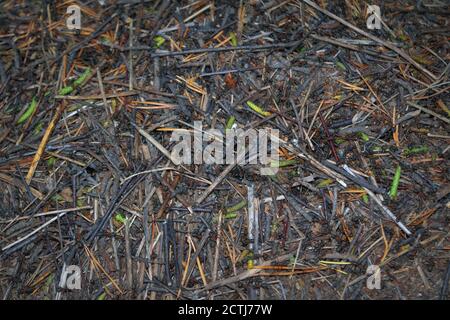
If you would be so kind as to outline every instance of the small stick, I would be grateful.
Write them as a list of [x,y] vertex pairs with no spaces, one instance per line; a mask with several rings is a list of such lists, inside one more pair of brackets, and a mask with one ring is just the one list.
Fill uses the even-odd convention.
[[202,203],[208,196],[221,182],[233,169],[236,165],[236,163],[233,163],[228,165],[225,169],[209,187],[194,201],[198,205]]
[[[103,96],[102,94],[98,95],[90,95],[86,96],[74,95],[68,96],[70,95],[57,95],[56,94],[55,99],[70,100],[102,100],[105,98],[109,99],[114,98],[130,96],[134,95],[138,95],[140,93],[137,91],[129,91],[127,92],[123,92],[106,94],[106,92]],[[107,82],[110,83],[112,82]]]
[[397,225],[397,226],[409,236],[412,234],[406,226],[400,221],[398,219],[392,212],[390,209],[383,205],[379,198],[371,191],[368,189],[364,187],[364,189],[367,193],[375,202],[382,210],[385,214],[391,218]]
[[130,237],[129,229],[130,227],[130,219],[126,219],[125,224],[125,243],[126,259],[126,263],[127,281],[128,289],[131,290],[133,285],[133,279],[132,260],[131,256]]
[[447,266],[447,268],[444,275],[443,284],[440,292],[439,299],[442,300],[446,299],[448,289],[448,285],[450,280],[450,261]]
[[313,166],[317,169],[334,179],[341,185],[344,187],[348,187],[344,180],[344,178],[341,174],[334,171],[329,168],[321,163],[316,159],[301,148],[294,147],[294,146],[282,140],[277,137],[272,135],[272,141],[278,140],[279,144],[286,148],[289,151],[293,153],[300,158],[306,160]]
[[60,213],[64,212],[79,211],[88,209],[92,209],[92,207],[90,206],[85,206],[81,207],[77,207],[59,210],[51,211],[35,214],[34,215],[17,217],[12,219],[2,221],[0,219],[0,223],[8,223],[15,222],[23,220],[28,220],[34,218],[51,215]]
[[212,281],[215,282],[217,278],[218,263],[219,259],[220,239],[222,224],[222,211],[219,212],[219,217],[217,231],[217,239],[215,249],[214,263],[213,268],[212,277]]
[[248,190],[247,194],[248,198],[248,231],[249,249],[253,251],[254,230],[255,224],[254,226],[255,218],[254,197],[254,186],[250,184],[247,188]]
[[359,176],[354,174],[352,169],[345,164],[344,163],[343,168],[341,168],[332,163],[330,160],[326,160],[324,163],[326,166],[343,175],[350,180],[356,184],[362,187],[368,188],[374,192],[384,194],[385,190],[379,187],[372,185],[363,178]]
[[[232,47],[203,48],[180,51],[165,51],[153,53],[151,55],[152,58],[159,57],[174,56],[195,54],[206,53],[210,53],[232,51],[255,51],[271,49],[280,48],[284,48],[295,47],[299,45],[302,41],[294,41],[290,42],[277,44],[263,45],[248,45]],[[123,51],[131,50],[136,51],[142,50],[147,51],[151,51],[155,48],[148,46],[139,46],[129,47],[125,48],[114,45],[110,45],[111,47],[116,48]],[[99,44],[104,44],[103,42]]]
[[251,269],[243,272],[235,276],[219,280],[215,282],[210,283],[203,288],[198,291],[199,293],[204,291],[211,290],[218,287],[230,285],[230,284],[244,280],[248,278],[257,276],[263,269],[259,266],[269,266],[275,263],[279,263],[284,261],[288,259],[292,256],[292,252],[289,253],[270,260],[264,262],[256,268]]
[[[201,251],[203,247],[206,243],[209,237],[209,235],[211,231],[210,229],[206,229],[200,242],[196,249],[194,245],[193,246],[194,253],[193,257],[189,257],[190,263],[185,274],[184,276],[183,274],[184,281],[185,285],[188,281],[195,266],[195,264],[198,264],[198,258]],[[193,245],[192,239],[189,239],[192,243]]]
[[[258,249],[254,246],[256,241],[255,238],[257,238],[255,222],[256,218],[255,217],[254,189],[254,185],[250,184],[247,188],[248,189],[247,193],[248,199],[248,230],[249,250],[254,256],[254,252]],[[256,291],[253,285],[249,283],[248,289],[249,299],[255,299],[256,295]],[[253,263],[248,266],[248,270],[253,268],[254,261],[248,261]],[[254,258],[252,255],[251,259],[253,260]]]
[[152,136],[142,129],[135,125],[134,124],[135,127],[142,136],[143,136],[150,142],[165,156],[169,159],[175,164],[178,164],[179,162],[177,159],[173,158],[170,152],[155,139]]
[[79,210],[79,208],[73,208],[71,209],[67,209],[64,211],[60,213],[48,221],[25,236],[6,246],[2,248],[2,251],[5,251],[14,246],[29,238],[52,223],[60,218],[69,212]]
[[327,137],[327,140],[331,148],[333,155],[334,156],[337,163],[341,162],[340,161],[340,159],[336,151],[333,140],[329,132],[328,128],[325,123],[325,121],[323,117],[321,112],[319,112],[319,118],[321,122],[322,126]]
[[[133,55],[131,51],[129,53],[129,90],[132,91],[133,89],[134,76],[133,61]],[[129,41],[130,47],[133,47],[133,19],[130,19],[130,23],[129,30],[130,28],[129,35]]]
[[39,162],[43,154],[50,136],[54,129],[65,107],[65,103],[63,103],[59,105],[59,106],[44,134],[37,151],[33,159],[30,167],[26,177],[26,181],[29,185],[31,181],[36,169]]
[[111,243],[113,251],[114,260],[116,269],[118,271],[120,271],[120,262],[118,256],[118,251],[114,229],[112,220],[110,218],[109,223],[110,231],[112,236],[111,237]]
[[101,73],[99,68],[97,68],[97,77],[101,94],[103,101],[105,110],[109,118],[111,118],[112,111],[108,106],[108,104],[104,88],[102,78]]
[[450,124],[450,119],[449,119],[434,112],[428,109],[418,105],[418,104],[411,102],[408,101],[407,104],[413,107],[431,115],[443,121],[448,124]]

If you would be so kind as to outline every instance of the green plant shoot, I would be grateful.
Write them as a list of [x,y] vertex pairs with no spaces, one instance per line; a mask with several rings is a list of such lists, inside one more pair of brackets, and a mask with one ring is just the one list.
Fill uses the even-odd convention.
[[272,114],[269,112],[264,110],[260,107],[254,103],[250,101],[247,101],[247,105],[254,111],[263,116],[269,116]]
[[25,113],[18,119],[17,124],[20,124],[26,121],[35,111],[38,105],[36,100],[34,96],[32,100]]
[[90,68],[88,68],[73,82],[74,87],[78,87],[84,84],[85,82],[90,76],[92,72]]
[[228,214],[233,213],[243,208],[247,203],[247,201],[246,200],[242,200],[242,201],[233,206],[226,208],[226,213]]
[[395,199],[397,196],[397,192],[401,174],[401,169],[400,165],[398,166],[397,166],[394,177],[389,193],[391,199]]
[[234,116],[230,116],[230,117],[227,121],[226,125],[226,129],[232,129],[233,125],[235,122],[235,118]]

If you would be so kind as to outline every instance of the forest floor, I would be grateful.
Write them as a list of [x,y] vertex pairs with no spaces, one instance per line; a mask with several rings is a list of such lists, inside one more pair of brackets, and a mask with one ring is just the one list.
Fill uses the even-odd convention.
[[[41,1],[6,0],[0,3],[0,299],[302,299],[448,299],[450,270],[449,65],[450,7],[443,1],[372,1],[381,11],[370,12],[366,1],[260,0],[243,1],[169,0]],[[266,141],[258,139],[257,163],[252,163],[251,139],[232,141],[232,157],[244,146],[243,163],[219,161],[225,136],[237,130],[269,134]],[[264,143],[273,158],[264,162],[261,149]],[[185,141],[183,156],[182,164],[174,151]]]

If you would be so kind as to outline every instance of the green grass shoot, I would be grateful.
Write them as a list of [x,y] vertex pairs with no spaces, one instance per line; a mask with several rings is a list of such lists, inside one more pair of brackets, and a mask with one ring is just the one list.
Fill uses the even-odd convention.
[[227,214],[223,217],[226,219],[233,219],[237,217],[237,214],[235,213],[231,213]]
[[226,213],[228,214],[233,213],[241,209],[246,206],[247,202],[246,200],[242,200],[241,202],[237,203],[237,204],[230,207],[226,208]]
[[33,97],[32,101],[29,105],[27,109],[18,120],[16,124],[20,124],[24,122],[29,118],[30,118],[35,111],[37,107],[38,104],[35,97]]
[[295,159],[290,159],[292,160],[287,160],[271,161],[270,167],[277,167],[279,168],[288,166],[297,164],[297,160]]
[[332,184],[334,180],[332,179],[324,179],[320,181],[317,185],[318,188],[322,188],[326,187],[331,184]]
[[359,137],[365,142],[368,142],[370,139],[368,135],[366,133],[362,132],[358,132]]
[[230,40],[233,47],[236,47],[238,45],[238,41],[235,33],[234,32],[230,32],[230,34],[229,34],[231,39]]
[[88,68],[73,82],[74,87],[78,87],[84,84],[87,79],[91,76],[92,72],[93,71],[89,68]]
[[409,148],[404,150],[404,155],[407,156],[414,154],[427,153],[429,150],[430,149],[426,146],[417,146],[419,147],[415,147]]
[[120,223],[125,224],[126,222],[126,218],[124,214],[122,213],[117,213],[115,216],[115,220]]
[[401,168],[399,164],[396,169],[393,181],[392,182],[391,187],[389,193],[389,197],[390,195],[391,199],[395,199],[397,196],[397,192],[401,174]]
[[153,47],[156,49],[157,49],[162,46],[165,42],[166,41],[164,37],[158,35],[153,38],[153,45],[154,43]]
[[234,116],[230,116],[227,121],[226,125],[226,129],[232,129],[233,125],[235,122],[235,118]]
[[254,103],[250,101],[247,101],[247,105],[254,111],[263,116],[269,116],[272,114],[269,112],[264,110],[260,107]]
[[70,94],[74,90],[73,86],[67,86],[65,87],[60,89],[58,93],[60,95],[66,95]]

